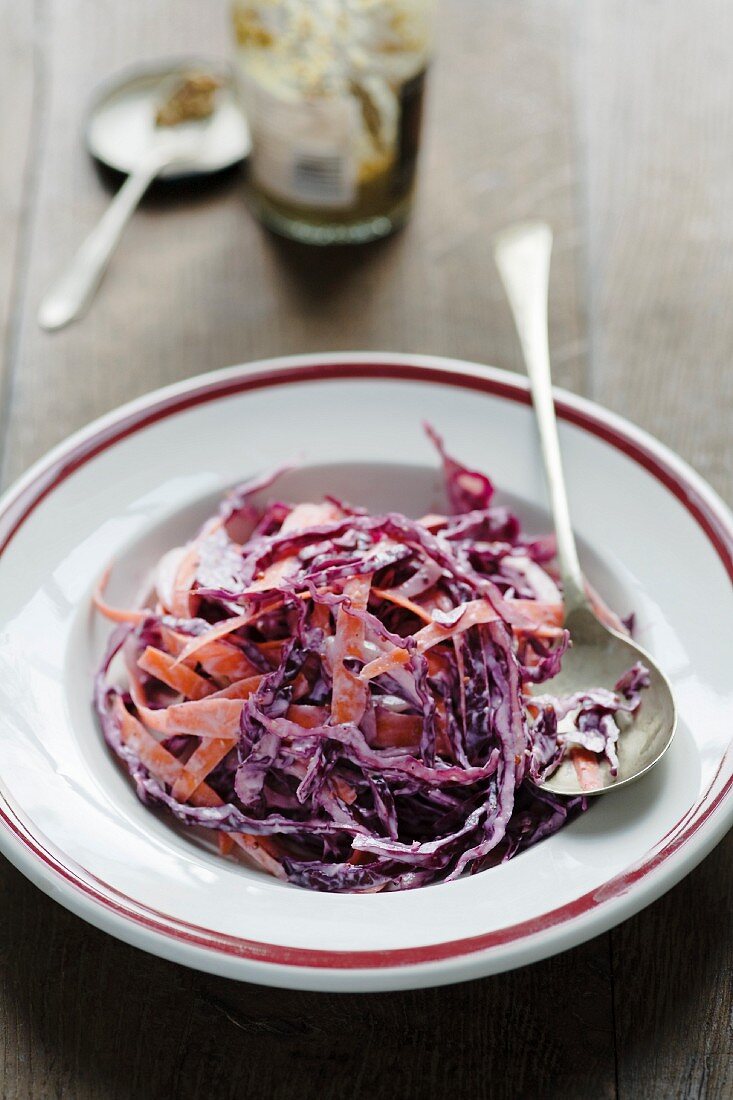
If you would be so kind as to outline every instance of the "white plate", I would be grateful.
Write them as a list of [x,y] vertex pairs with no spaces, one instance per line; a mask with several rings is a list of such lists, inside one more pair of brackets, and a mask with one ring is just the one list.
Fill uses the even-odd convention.
[[620,612],[636,611],[637,636],[671,678],[680,710],[680,729],[668,754],[647,779],[603,798],[570,826],[506,864],[473,877],[409,892],[358,896],[321,894],[293,887],[219,858],[197,839],[144,808],[102,740],[89,705],[91,676],[108,629],[90,614],[91,587],[111,558],[117,561],[110,599],[130,599],[151,563],[206,513],[216,495],[236,480],[295,456],[305,465],[281,491],[295,497],[333,490],[378,509],[389,505],[417,515],[430,509],[438,483],[437,463],[419,423],[427,418],[441,430],[453,452],[488,472],[535,528],[547,523],[537,446],[524,380],[486,367],[426,357],[345,353],[247,365],[190,380],[132,403],[77,434],[33,468],[0,502],[0,847],[40,887],[82,917],[137,946],[183,963],[230,977],[308,989],[376,990],[446,983],[516,967],[577,944],[631,915],[678,881],[713,847],[733,821],[732,686],[728,638],[733,615],[733,522],[720,500],[684,463],[638,429],[579,398],[559,394],[561,429],[573,513],[589,577]]

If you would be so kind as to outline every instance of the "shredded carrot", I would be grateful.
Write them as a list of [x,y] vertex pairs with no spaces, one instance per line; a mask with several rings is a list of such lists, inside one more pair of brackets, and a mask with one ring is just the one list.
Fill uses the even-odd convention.
[[430,623],[432,619],[430,611],[406,597],[393,590],[373,588],[372,591],[376,597],[386,600],[412,613],[426,623]]
[[[373,745],[379,748],[391,747],[415,750],[419,746],[423,727],[423,720],[422,716],[391,712],[377,706],[376,711],[376,734]],[[445,706],[439,703],[436,716],[436,747],[439,752],[450,755],[451,748],[446,733]]]
[[546,603],[538,600],[524,599],[512,599],[507,601],[510,608],[517,610],[526,622],[522,624],[516,623],[513,627],[514,632],[518,634],[530,632],[536,636],[543,638],[554,638],[561,635],[564,613],[562,604]]
[[302,503],[295,506],[284,520],[280,530],[280,534],[290,533],[311,527],[319,526],[336,521],[343,517],[343,512],[334,503],[327,501],[321,504],[309,503]]
[[280,662],[284,645],[282,640],[253,643],[254,646],[268,663],[271,668],[276,668]]
[[376,734],[374,743],[376,747],[394,747],[411,748],[419,744],[423,726],[423,720],[421,716],[389,712],[377,707]]
[[[172,732],[194,734],[201,738],[235,737],[239,731],[243,702],[236,699],[221,699],[211,700],[207,699],[199,702],[186,703],[168,708],[168,730]],[[192,708],[197,708],[195,713]]]
[[226,755],[237,742],[230,739],[215,738],[208,741],[203,741],[186,762],[183,773],[175,782],[171,792],[173,797],[180,801],[186,801]]
[[325,707],[291,704],[288,709],[286,715],[287,719],[301,726],[302,728],[311,729],[323,724],[327,721],[329,714],[329,710]]
[[149,614],[146,610],[132,609],[122,609],[114,608],[105,601],[103,597],[110,577],[112,566],[110,565],[104,571],[92,595],[93,604],[100,613],[109,620],[118,623],[130,623],[137,624],[143,621]]
[[262,681],[263,675],[259,673],[234,682],[221,689],[208,699],[246,699],[257,689]]
[[258,669],[242,652],[225,642],[214,642],[200,650],[197,655],[199,663],[203,669],[219,683],[229,681],[241,680],[258,674]]
[[243,833],[231,833],[232,840],[241,847],[251,861],[275,877],[285,881],[287,876],[277,858],[271,854],[272,849],[277,850],[270,837],[256,836]]
[[[320,603],[314,603],[311,613],[311,623],[312,627],[324,630],[329,630],[330,626],[330,617],[331,613],[329,608],[326,604]],[[300,598],[304,598],[301,594]]]
[[160,628],[165,647],[177,658],[177,663],[186,664],[192,667],[199,665],[211,676],[218,681],[243,679],[256,673],[257,669],[237,647],[226,641],[213,641],[201,646],[196,652],[184,659],[181,654],[191,640],[189,636],[181,634],[164,625]]
[[571,750],[570,758],[575,769],[578,780],[582,790],[590,792],[599,789],[602,785],[602,775],[597,756],[582,747],[575,747]]
[[217,834],[218,848],[221,855],[225,856],[230,854],[234,846],[234,842],[231,834],[220,830]]
[[216,691],[216,686],[197,674],[185,665],[177,664],[175,658],[156,648],[148,646],[138,659],[138,665],[141,669],[192,700],[199,700]]
[[[464,632],[473,626],[497,621],[499,616],[488,601],[480,599],[464,603],[462,616],[452,625],[447,625],[434,621],[419,630],[412,636],[418,653],[424,653],[434,646]],[[409,651],[397,647],[384,654],[365,665],[360,674],[362,680],[367,681],[409,662]]]
[[170,612],[177,617],[186,618],[191,615],[191,589],[195,581],[199,560],[199,551],[197,541],[188,546],[179,563],[172,589]]
[[357,793],[352,785],[340,778],[336,777],[332,781],[334,789],[339,797],[347,804],[350,805],[356,801]]
[[[358,722],[364,713],[369,690],[356,674],[347,669],[344,662],[349,658],[361,658],[364,640],[364,624],[360,618],[350,613],[343,603],[338,610],[333,650],[333,671],[332,716],[335,723]],[[362,611],[367,608],[372,575],[365,574],[351,578],[344,584],[344,595],[348,596],[354,609]]]
[[122,741],[136,752],[142,762],[155,777],[168,784],[173,784],[181,776],[183,768],[179,761],[162,746],[155,739],[136,718],[129,713],[119,697],[115,697],[113,704],[114,713],[120,725],[120,734]]
[[292,555],[283,558],[273,563],[239,595],[244,596],[261,592],[279,586],[288,575],[297,571],[298,565],[298,559],[296,555]]
[[407,649],[395,648],[366,664],[363,667],[360,674],[360,678],[365,681],[372,679],[378,676],[391,671],[402,665],[406,665],[409,661],[410,655]]
[[244,614],[224,620],[204,633],[196,637],[186,644],[177,656],[177,662],[183,663],[189,660],[205,647],[240,628],[249,624],[261,614],[261,609],[254,613]]

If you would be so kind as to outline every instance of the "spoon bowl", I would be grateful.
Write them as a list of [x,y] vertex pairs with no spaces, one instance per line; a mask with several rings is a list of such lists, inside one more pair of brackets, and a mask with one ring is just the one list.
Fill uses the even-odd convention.
[[581,787],[573,762],[565,759],[553,774],[541,784],[542,788],[558,795],[596,795],[625,785],[641,776],[655,765],[670,745],[676,726],[675,706],[670,685],[649,654],[628,637],[602,625],[589,608],[577,607],[566,616],[565,625],[573,642],[563,657],[562,668],[558,676],[540,686],[539,692],[566,696],[591,685],[611,688],[627,670],[640,661],[649,672],[649,685],[643,690],[642,703],[633,718],[621,732],[617,746],[618,768],[615,777],[606,759],[599,764],[601,784],[588,788]]
[[124,78],[107,90],[92,110],[87,129],[87,142],[93,155],[108,166],[126,174],[126,178],[100,220],[83,241],[67,266],[40,301],[37,319],[41,327],[49,331],[60,329],[83,314],[91,302],[127,223],[150,184],[161,175],[177,180],[219,171],[244,158],[249,150],[249,135],[243,115],[236,105],[230,79],[223,79],[211,115],[168,127],[156,126],[156,111],[185,71],[181,63],[163,70],[149,70],[136,78]]
[[[571,522],[558,436],[550,368],[547,309],[552,231],[545,223],[527,223],[510,228],[495,239],[494,255],[513,313],[528,372],[556,532],[557,554],[563,585],[564,624],[570,635],[570,646],[563,656],[560,674],[540,686],[538,693],[565,696],[600,687],[613,690],[618,679],[638,662],[649,672],[649,685],[643,689],[641,704],[621,729],[617,745],[618,767],[615,776],[605,758],[591,772],[573,762],[571,752],[539,786],[555,794],[572,796],[607,793],[641,777],[657,763],[670,744],[676,730],[676,707],[669,682],[648,653],[627,636],[599,621],[590,606]],[[619,727],[626,714],[619,714]]]

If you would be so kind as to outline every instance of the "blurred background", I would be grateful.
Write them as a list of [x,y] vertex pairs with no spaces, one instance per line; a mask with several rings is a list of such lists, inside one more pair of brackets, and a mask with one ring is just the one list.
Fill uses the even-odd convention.
[[[628,416],[683,454],[730,503],[732,498],[733,286],[733,5],[720,0],[442,0],[428,97],[414,215],[404,230],[376,244],[318,250],[273,237],[248,212],[237,173],[175,192],[155,189],[132,219],[88,317],[56,334],[41,331],[35,318],[41,295],[111,200],[110,184],[83,149],[83,119],[99,83],[126,66],[171,55],[231,56],[232,34],[228,0],[0,0],[0,445],[5,485],[67,433],[139,393],[200,372],[255,358],[328,349],[373,349],[436,353],[521,369],[517,339],[491,257],[491,235],[513,220],[539,215],[555,228],[550,312],[555,381]],[[597,941],[516,974],[446,990],[363,998],[320,997],[238,986],[151,959],[81,924],[3,863],[2,935],[0,1029],[5,1036],[2,1096],[92,1096],[300,1095],[303,1079],[324,1095],[403,1096],[730,1097],[732,960],[730,836],[692,876],[644,913]]]
[[[635,417],[664,439],[684,393],[685,427],[675,444],[717,488],[725,490],[725,471],[716,465],[714,442],[729,430],[733,382],[727,367],[733,323],[724,301],[731,277],[733,78],[730,6],[723,0],[702,0],[692,16],[686,0],[583,0],[449,0],[440,5],[437,58],[428,89],[426,126],[414,218],[405,232],[375,247],[318,254],[284,245],[262,230],[245,209],[237,182],[149,199],[129,226],[93,309],[83,322],[52,337],[39,332],[32,317],[40,296],[110,199],[82,145],[83,118],[98,82],[133,62],[190,52],[229,57],[233,46],[227,0],[150,0],[136,4],[77,0],[5,3],[0,80],[4,105],[0,301],[10,359],[24,364],[12,383],[15,407],[45,416],[52,405],[58,436],[135,393],[193,373],[255,357],[328,348],[380,348],[444,353],[518,368],[518,350],[488,248],[492,231],[517,218],[541,214],[555,228],[551,317],[556,380]],[[11,428],[5,476],[18,474],[46,442],[34,441],[33,417],[23,416]],[[79,393],[67,384],[87,359],[105,362],[104,376]],[[670,360],[663,387],[649,371],[649,358]],[[718,394],[713,418],[706,398],[712,388]]]

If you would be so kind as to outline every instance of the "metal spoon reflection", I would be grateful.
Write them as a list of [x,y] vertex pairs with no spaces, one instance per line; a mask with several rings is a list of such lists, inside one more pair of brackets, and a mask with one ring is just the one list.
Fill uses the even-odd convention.
[[582,787],[572,761],[566,758],[541,787],[561,795],[598,794],[621,787],[640,777],[657,763],[672,741],[676,726],[676,708],[670,685],[649,654],[628,637],[602,624],[592,611],[586,592],[571,523],[561,458],[551,379],[547,313],[552,230],[545,223],[526,223],[503,231],[494,242],[494,256],[512,309],[530,381],[557,541],[557,556],[563,582],[565,623],[572,643],[563,658],[561,674],[542,686],[542,690],[560,696],[599,686],[612,687],[618,678],[639,660],[650,672],[650,683],[630,726],[621,733],[618,743],[618,776],[612,776],[607,762],[600,765],[601,785],[589,791]]

